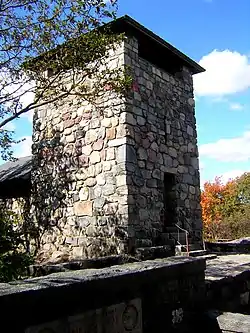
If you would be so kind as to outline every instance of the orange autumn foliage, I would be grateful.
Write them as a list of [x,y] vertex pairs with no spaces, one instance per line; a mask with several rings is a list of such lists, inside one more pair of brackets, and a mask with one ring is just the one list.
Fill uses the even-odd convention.
[[221,222],[224,217],[229,215],[234,210],[236,203],[236,182],[233,180],[228,181],[226,184],[223,184],[220,177],[216,177],[214,182],[207,182],[204,184],[204,188],[201,194],[201,199],[202,215],[205,237],[211,237],[211,230],[214,230]]
[[222,216],[220,210],[218,209],[220,206],[222,198],[223,185],[222,184],[220,178],[217,177],[213,183],[207,181],[204,185],[204,189],[201,194],[202,219],[203,219],[204,226],[210,224],[212,220],[213,221],[220,221]]

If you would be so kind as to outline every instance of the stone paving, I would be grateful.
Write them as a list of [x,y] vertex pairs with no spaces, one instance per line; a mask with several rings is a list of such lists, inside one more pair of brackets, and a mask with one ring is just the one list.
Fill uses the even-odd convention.
[[225,278],[234,277],[246,271],[250,270],[250,255],[248,254],[237,254],[233,255],[228,255],[216,256],[218,257],[210,260],[207,260],[205,275],[206,281],[213,281],[220,280]]
[[250,331],[250,316],[237,313],[224,313],[220,315],[219,315],[217,321],[218,319],[219,326],[222,331],[222,332],[233,333],[239,332],[240,333],[249,333]]

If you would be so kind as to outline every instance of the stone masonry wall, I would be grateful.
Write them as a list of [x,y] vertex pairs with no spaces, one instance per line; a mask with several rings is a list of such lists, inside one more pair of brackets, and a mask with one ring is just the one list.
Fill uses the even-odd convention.
[[157,239],[164,230],[163,212],[164,208],[164,173],[175,174],[176,217],[178,223],[191,232],[193,242],[201,242],[201,220],[197,141],[196,136],[192,76],[186,68],[173,76],[155,66],[146,60],[139,57],[138,42],[133,38],[128,38],[107,61],[114,66],[129,65],[134,79],[133,87],[126,98],[120,98],[108,90],[97,108],[84,101],[80,105],[69,99],[64,101],[61,107],[47,106],[37,111],[34,117],[34,125],[33,146],[34,164],[32,176],[33,190],[33,212],[40,227],[42,255],[54,258],[62,256],[75,257],[94,257],[131,252],[135,247],[157,245]]
[[[126,134],[124,126],[126,116],[124,100],[116,95],[111,91],[107,91],[102,97],[98,108],[83,100],[80,106],[71,99],[66,99],[61,107],[49,106],[37,111],[34,118],[33,153],[35,157],[32,178],[34,192],[33,197],[33,210],[41,230],[41,243],[42,255],[48,259],[52,255],[52,260],[61,256],[78,257],[94,257],[121,253],[126,252],[128,233],[127,223],[128,219],[127,191],[125,173],[125,156]],[[122,44],[107,61],[114,66],[122,66],[124,62],[124,44]]]
[[144,333],[150,333],[155,332],[159,333],[172,332],[178,333],[193,332],[213,332],[213,330],[204,330],[205,325],[198,324],[204,310],[205,284],[204,276],[205,264],[205,259],[181,258],[168,258],[161,260],[149,261],[110,267],[101,269],[76,270],[51,274],[45,277],[12,282],[11,284],[0,284],[1,325],[8,328],[8,332],[17,333],[60,332],[84,332],[95,333],[100,332],[115,333],[119,332]]
[[[161,69],[144,59],[140,58],[136,39],[130,39],[125,49],[125,63],[133,67],[134,79],[133,95],[127,106],[128,140],[128,149],[130,153],[127,158],[127,179],[129,199],[129,226],[134,230],[136,241],[139,246],[157,245],[155,242],[164,230],[163,212],[164,208],[164,173],[170,173],[175,175],[175,186],[176,222],[183,228],[187,229],[190,233],[192,243],[201,243],[201,237],[202,224],[201,219],[199,170],[196,125],[194,107],[192,74],[185,67],[178,73],[172,75]],[[171,226],[172,221],[167,221],[165,226]]]

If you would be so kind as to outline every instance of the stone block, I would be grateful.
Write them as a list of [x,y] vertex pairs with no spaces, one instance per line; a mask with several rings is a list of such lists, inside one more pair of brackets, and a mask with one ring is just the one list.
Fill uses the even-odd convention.
[[86,185],[84,186],[91,187],[95,186],[97,182],[96,178],[92,177],[88,178],[87,178],[84,183]]
[[141,160],[146,160],[148,159],[148,155],[146,149],[142,148],[144,147],[139,147],[138,152],[137,150],[138,156],[138,158]]
[[149,218],[149,210],[147,209],[142,208],[140,209],[139,210],[139,217],[141,221],[146,220]]
[[149,179],[148,181],[147,179],[146,185],[147,183],[147,187],[152,188],[157,188],[157,180],[155,179]]
[[64,129],[74,126],[75,122],[74,120],[70,119],[65,121],[64,120],[63,126],[64,124]]
[[89,157],[90,163],[95,164],[100,162],[101,161],[100,152],[98,151],[93,151],[90,155]]
[[187,132],[190,136],[194,136],[194,131],[192,127],[188,125],[187,126]]
[[104,143],[105,142],[101,139],[100,139],[95,142],[94,143],[92,146],[92,148],[94,151],[98,151],[102,150]]
[[161,175],[161,171],[158,169],[154,169],[152,173],[152,177],[160,180],[162,178]]
[[95,218],[93,217],[89,217],[82,216],[78,217],[78,224],[80,228],[84,228],[88,227],[91,223],[94,224],[95,222]]
[[175,148],[169,147],[169,148],[168,152],[171,157],[176,158],[177,158],[177,152]]
[[106,199],[102,197],[97,197],[99,198],[94,199],[93,207],[98,210],[102,209],[106,201]]
[[85,140],[86,144],[90,144],[94,142],[98,139],[98,134],[97,130],[93,129],[91,129],[87,131],[85,136]]
[[112,140],[109,140],[108,145],[110,147],[116,147],[126,144],[127,139],[125,138],[127,137],[125,137],[121,138]]
[[116,128],[112,127],[113,128],[108,128],[106,131],[106,136],[108,140],[112,140],[116,138]]
[[[137,158],[135,148],[133,146],[129,145],[127,145],[126,149],[126,161],[131,162],[137,163],[135,162],[137,162]],[[125,159],[123,160],[124,162],[125,160]],[[124,155],[123,156],[124,158]]]
[[103,163],[103,171],[110,171],[112,167],[112,165],[110,161],[106,161],[104,162]]
[[81,242],[81,246],[79,243],[80,246],[76,247],[74,247],[72,252],[73,258],[80,258],[84,257],[84,252],[85,254],[84,247],[82,246],[86,246],[86,239],[85,237],[81,237],[81,238],[77,240]]
[[86,201],[88,199],[89,195],[89,189],[87,187],[83,187],[79,192],[79,199],[82,201]]
[[150,161],[154,163],[157,161],[157,153],[153,150],[152,149],[148,149],[148,155],[149,161]]
[[[124,162],[125,164],[126,158],[127,146],[124,144],[122,145],[121,146],[117,148],[116,155],[116,159],[117,163],[121,163]],[[133,157],[133,154],[132,155]]]
[[144,117],[138,116],[136,117],[137,123],[139,126],[144,126],[146,122],[146,119]]
[[123,123],[119,125],[116,130],[116,138],[123,138],[123,137],[128,135],[129,130],[128,129],[128,125]]
[[111,215],[116,214],[118,208],[118,204],[116,203],[107,203],[109,204],[105,204],[103,207],[103,211],[105,215]]
[[112,125],[112,120],[109,118],[105,118],[101,120],[101,126],[106,127],[104,128],[108,127],[111,127]]
[[126,185],[127,181],[126,183],[126,175],[119,175],[117,176],[116,177],[116,183],[117,187],[121,186]]
[[106,182],[105,175],[104,174],[100,174],[96,176],[97,185],[100,185],[101,186],[105,184]]
[[96,119],[92,119],[89,123],[89,128],[91,129],[95,129],[100,127],[100,123],[101,124],[99,119],[97,117]]
[[83,146],[82,149],[82,154],[87,155],[85,156],[89,156],[92,152],[93,150],[91,145],[85,145],[87,146]]
[[[107,148],[106,153],[106,159],[107,161],[114,160],[115,158],[115,151],[113,147],[111,148]],[[119,146],[118,150],[120,148]]]
[[113,116],[111,120],[112,124],[112,127],[114,127],[118,126],[119,122],[119,118],[115,116]]
[[105,184],[103,187],[103,194],[104,196],[108,196],[115,193],[116,189],[116,186],[112,184]]
[[74,211],[77,216],[92,216],[93,214],[93,202],[91,201],[84,201],[86,202],[79,201],[74,204]]
[[68,244],[70,244],[72,246],[77,246],[78,242],[78,238],[76,237],[66,237],[65,243]]
[[75,137],[72,133],[71,135],[66,135],[66,137],[65,138],[67,143],[71,143],[75,142]]

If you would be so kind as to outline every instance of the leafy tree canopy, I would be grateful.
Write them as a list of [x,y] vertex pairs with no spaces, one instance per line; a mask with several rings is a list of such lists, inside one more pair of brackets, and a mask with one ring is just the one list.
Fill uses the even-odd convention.
[[[13,133],[5,129],[7,124],[21,115],[47,103],[60,101],[65,97],[71,95],[93,101],[108,83],[117,91],[122,90],[126,84],[127,80],[122,70],[109,68],[105,64],[108,50],[114,49],[122,37],[111,33],[107,28],[98,28],[108,21],[116,18],[117,0],[32,0],[0,0],[0,149],[2,158],[6,159],[11,156],[11,146],[13,142]],[[96,83],[92,85],[87,84],[88,80],[94,77]]]
[[236,238],[246,236],[250,236],[250,174],[249,171],[241,176],[224,183],[222,182],[220,177],[216,177],[213,182],[207,182],[204,184],[204,188],[201,194],[202,215],[205,238],[211,239],[222,238]]

